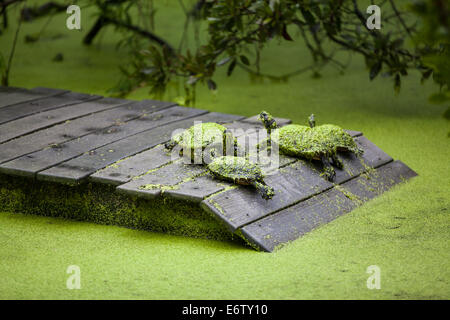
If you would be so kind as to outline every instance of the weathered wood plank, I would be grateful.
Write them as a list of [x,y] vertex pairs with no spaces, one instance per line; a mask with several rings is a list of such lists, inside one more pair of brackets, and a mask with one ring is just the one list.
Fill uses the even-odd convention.
[[[292,120],[290,119],[275,117],[274,118],[278,126],[281,127],[288,124],[292,123]],[[259,115],[255,115],[241,120],[243,122],[245,122],[255,124],[261,124],[261,122],[262,121],[258,120]]]
[[201,202],[206,197],[223,190],[228,187],[234,186],[232,184],[227,182],[215,179],[208,174],[205,174],[200,176],[196,177],[182,183],[178,184],[176,188],[166,190],[164,193],[167,196],[172,197],[177,199],[186,200],[194,202]]
[[374,171],[362,175],[343,184],[342,187],[357,197],[361,201],[367,201],[379,195],[388,190],[395,185],[418,175],[401,161],[397,160],[389,163],[380,167]]
[[356,204],[335,188],[331,189],[299,203],[293,206],[245,226],[240,230],[243,236],[246,240],[257,248],[264,251],[271,252],[278,246],[285,244],[320,226],[333,220],[356,207]]
[[69,91],[67,90],[51,89],[47,88],[39,87],[29,90],[24,89],[20,88],[10,88],[4,87],[0,92],[0,108],[17,104],[46,97],[58,95],[64,93]]
[[233,231],[242,226],[252,221],[263,217],[271,213],[293,204],[312,195],[323,191],[332,187],[332,184],[318,176],[318,172],[311,163],[300,160],[268,176],[264,179],[267,184],[275,189],[275,196],[270,200],[264,200],[254,188],[240,186],[236,189],[228,190],[208,198],[200,203],[204,208],[214,214],[220,219]]
[[[206,111],[191,108],[179,107],[175,106],[167,109],[149,114],[145,114],[137,119],[117,124],[108,128],[89,134],[78,139],[72,140],[56,146],[26,155],[0,165],[0,172],[11,174],[26,176],[34,176],[39,172],[69,160],[90,151],[108,144],[156,127],[185,118],[204,113]],[[51,176],[41,175],[40,179],[52,178]]]
[[[384,192],[394,185],[417,174],[400,161],[395,161],[380,167],[370,174],[365,174],[344,183],[338,188],[334,188],[299,203],[293,206],[245,226],[240,230],[243,236],[251,243],[262,250],[271,252],[278,246],[285,244],[298,238],[316,228],[331,221],[344,214],[349,212],[362,203]],[[347,193],[351,191],[352,195]],[[343,192],[342,189],[347,190]]]
[[[146,150],[160,143],[163,143],[169,140],[173,131],[177,129],[184,129],[190,127],[197,121],[207,122],[212,121],[220,123],[224,123],[238,119],[243,117],[213,112],[207,114],[181,121],[137,135],[133,137],[134,141],[133,145],[137,146],[140,153],[126,159],[120,160],[133,154],[131,152],[126,155],[122,152],[121,154],[108,154],[107,158],[103,157],[103,159],[96,168],[100,169],[105,167],[105,163],[108,165],[116,161],[121,160],[120,162],[108,167],[93,174],[90,178],[93,181],[112,184],[122,184],[128,182],[134,177],[163,165],[171,161],[171,155],[166,153],[163,146],[159,146],[149,150]],[[110,146],[115,150],[122,150],[122,147],[116,146]],[[123,143],[128,143],[124,139]]]
[[[190,118],[183,121],[177,121],[167,125],[156,128],[110,144],[82,155],[60,165],[53,167],[38,174],[38,178],[42,178],[49,180],[70,184],[78,184],[96,171],[124,158],[129,157],[143,151],[169,140],[172,132],[177,129],[180,129],[183,124],[190,126],[196,121],[223,121],[229,121],[237,116],[214,113],[209,113],[201,116]],[[137,165],[136,168],[143,168]],[[203,111],[196,114],[204,113]],[[160,156],[159,161],[162,161]]]
[[361,136],[364,134],[360,131],[358,131],[345,129],[345,131],[351,135],[352,137],[356,137]]
[[1,86],[0,84],[0,93],[6,93],[18,91],[23,90],[21,91],[25,91],[27,90],[22,88],[10,86]]
[[172,161],[171,155],[167,153],[163,145],[157,145],[157,146],[133,156],[118,161],[96,172],[90,176],[90,180],[101,183],[117,185],[123,184],[129,181],[134,177],[141,175],[150,170],[155,169]]
[[44,129],[54,125],[68,120],[72,120],[83,116],[92,114],[117,107],[131,102],[123,99],[103,98],[103,99],[81,103],[60,108],[39,113],[12,121],[0,125],[0,143],[10,140],[35,131]]
[[233,130],[232,132],[233,132],[235,136],[239,136],[243,134],[251,132],[255,130],[259,130],[259,129],[263,128],[262,125],[255,123],[250,123],[238,121],[234,121],[225,125],[228,129]]
[[88,135],[93,132],[98,131],[118,123],[122,123],[127,121],[141,117],[145,114],[165,109],[174,105],[166,102],[148,100],[144,100],[139,102],[134,102],[87,116],[56,125],[47,129],[37,131],[22,137],[0,144],[0,164],[33,152],[38,151],[50,146],[57,146],[65,142]]
[[342,183],[361,173],[366,171],[370,168],[375,168],[389,162],[393,160],[390,156],[370,141],[364,136],[359,136],[354,139],[357,144],[360,148],[364,150],[364,154],[359,159],[355,154],[346,152],[339,153],[339,157],[342,161],[344,165],[343,170],[336,169],[336,174],[335,183]]
[[[266,177],[265,182],[275,189],[275,196],[270,200],[264,200],[254,189],[242,187],[211,196],[202,202],[203,207],[217,216],[233,231],[244,225],[310,197],[332,187],[330,183],[320,176],[321,166],[317,161],[310,162],[302,160],[298,161],[283,168],[273,174]],[[377,167],[393,160],[390,157],[364,137],[358,137],[354,139],[365,151],[361,160],[351,154],[345,154],[339,155],[344,164],[344,170],[336,169],[335,183],[342,183],[356,176],[372,167]]]
[[[175,123],[179,121],[168,121],[170,114],[165,114],[166,121],[159,126],[152,124],[155,131],[150,127],[146,130],[142,132],[113,142],[92,150],[70,160],[38,173],[38,179],[57,182],[74,185],[78,184],[88,177],[96,171],[126,157],[134,155],[142,151],[153,147],[160,143],[168,129],[170,127],[170,122]],[[177,106],[178,110],[173,111],[174,119],[182,119],[194,117],[199,114],[205,113],[206,111],[194,109],[187,110]],[[167,122],[169,125],[162,125]]]
[[199,175],[205,173],[206,168],[201,165],[184,164],[181,159],[146,174],[125,184],[116,187],[118,192],[125,193],[146,198],[153,198],[159,196],[166,188],[170,188],[182,181]]
[[10,106],[5,107],[0,109],[0,124],[2,124],[28,116],[41,112],[76,104],[89,101],[95,100],[101,98],[101,96],[84,94],[78,93],[70,92],[59,95],[41,99],[21,103]]

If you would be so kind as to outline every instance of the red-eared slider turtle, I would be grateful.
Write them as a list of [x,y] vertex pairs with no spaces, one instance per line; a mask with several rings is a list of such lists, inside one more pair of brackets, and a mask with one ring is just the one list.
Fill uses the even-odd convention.
[[[237,142],[230,131],[222,125],[211,122],[197,124],[172,137],[172,138],[169,142],[165,144],[166,149],[170,151],[177,145],[181,146],[180,155],[183,155],[183,150],[185,152],[190,150],[191,155],[191,159],[194,159],[194,155],[201,155],[202,162],[207,163],[209,158],[204,154],[205,149],[209,148],[208,157],[211,153],[219,155],[226,154],[227,148],[231,148],[235,155],[237,151]],[[214,149],[220,146],[224,150],[216,150]]]
[[263,180],[264,176],[260,168],[257,164],[249,162],[246,158],[230,156],[222,156],[214,159],[207,167],[210,173],[218,179],[230,181],[242,185],[253,185],[260,193],[262,197],[267,200],[272,198],[274,194],[273,188],[267,186]]
[[[268,143],[277,143],[280,151],[280,153],[296,157],[304,158],[310,160],[321,160],[324,167],[323,175],[330,181],[334,181],[335,171],[331,164],[339,168],[343,168],[343,164],[337,156],[338,151],[352,152],[358,155],[363,152],[357,145],[351,136],[344,130],[338,126],[330,124],[315,126],[315,118],[312,114],[309,118],[309,127],[296,124],[292,124],[276,129],[269,136]],[[260,115],[260,119],[273,119],[271,115],[264,111]],[[266,127],[266,121],[261,120]],[[272,122],[270,130],[274,125]]]

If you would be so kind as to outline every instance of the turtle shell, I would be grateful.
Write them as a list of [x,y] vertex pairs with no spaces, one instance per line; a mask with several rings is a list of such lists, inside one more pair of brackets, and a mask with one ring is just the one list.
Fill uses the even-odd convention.
[[197,124],[187,129],[174,137],[173,140],[185,149],[192,149],[190,150],[199,149],[204,149],[208,146],[215,143],[223,142],[223,138],[226,128],[218,123],[209,122]]
[[338,126],[329,124],[327,124],[311,128],[306,126],[292,124],[281,128],[273,135],[273,141],[278,143],[280,151],[285,154],[293,156],[300,156],[309,159],[320,159],[320,155],[330,155],[335,154],[339,151],[345,151],[358,152],[358,148],[352,137],[344,130]]
[[254,181],[262,179],[263,175],[260,167],[255,164],[250,162],[246,159],[242,157],[222,156],[214,159],[208,166],[208,170],[215,176],[221,179],[232,181],[239,184],[248,184]]

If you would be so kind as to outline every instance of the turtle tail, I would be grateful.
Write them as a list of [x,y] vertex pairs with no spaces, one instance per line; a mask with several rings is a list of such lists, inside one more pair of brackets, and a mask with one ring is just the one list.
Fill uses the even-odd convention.
[[253,184],[261,195],[263,199],[267,200],[271,199],[274,195],[274,189],[271,187],[262,182],[258,181],[253,182]]

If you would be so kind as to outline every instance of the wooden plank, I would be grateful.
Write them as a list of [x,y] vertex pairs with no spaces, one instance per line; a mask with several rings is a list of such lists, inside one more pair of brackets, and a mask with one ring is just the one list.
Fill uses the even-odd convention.
[[47,129],[37,131],[22,137],[0,144],[0,164],[33,152],[41,150],[50,146],[57,146],[65,142],[88,135],[93,132],[98,131],[111,126],[115,124],[124,122],[141,117],[145,114],[161,110],[174,105],[166,102],[148,100],[138,102],[134,102],[87,116],[56,125]]
[[256,124],[237,121],[235,121],[225,125],[228,129],[233,130],[232,132],[236,135],[234,136],[239,136],[245,133],[249,133],[249,132],[263,128],[262,125],[255,123]]
[[154,198],[161,195],[162,191],[175,185],[186,179],[194,177],[205,173],[206,169],[203,165],[198,165],[184,164],[181,159],[146,174],[125,184],[118,186],[116,191],[123,193],[129,194],[145,198]]
[[9,86],[4,86],[0,85],[0,93],[5,93],[17,91],[21,90],[25,90],[25,89],[17,87]]
[[67,90],[51,89],[47,88],[39,87],[29,90],[18,88],[7,88],[3,87],[3,88],[0,92],[0,108],[11,106],[16,104],[25,102],[35,100],[46,97],[58,95],[69,91]]
[[70,92],[59,95],[41,99],[21,103],[10,106],[5,107],[0,109],[0,124],[2,124],[28,116],[41,112],[76,104],[93,100],[100,99],[101,96],[92,95]]
[[90,180],[101,183],[116,185],[124,184],[131,180],[134,177],[141,175],[150,170],[155,169],[171,162],[171,155],[165,151],[165,147],[162,145],[157,145],[157,146],[133,156],[118,161],[96,172],[90,176]]
[[417,173],[407,166],[402,161],[397,160],[380,167],[374,171],[362,175],[355,179],[354,178],[341,186],[357,197],[361,201],[367,201],[379,195],[388,190],[395,185],[418,175]]
[[[96,171],[124,158],[131,156],[155,146],[170,139],[170,136],[173,131],[180,128],[180,120],[167,125],[159,127],[113,143],[109,144],[54,167],[39,173],[38,178],[47,180],[56,181],[68,184],[78,184]],[[209,113],[202,116],[191,118],[184,121],[188,126],[192,125],[195,121],[211,121],[230,120],[236,116],[225,115],[216,113]]]
[[[149,114],[145,114],[137,119],[117,124],[108,128],[98,131],[92,133],[77,139],[66,142],[62,144],[26,155],[0,165],[0,171],[9,174],[25,176],[34,176],[39,172],[76,157],[80,155],[108,144],[137,134],[165,124],[189,117],[204,113],[206,111],[191,108],[179,107],[175,106],[167,109]],[[41,176],[40,178],[45,179],[51,176]]]
[[318,176],[318,172],[310,163],[303,161],[298,161],[293,164],[281,169],[276,173],[265,178],[265,182],[275,190],[275,194],[273,198],[269,200],[262,199],[260,195],[254,188],[240,186],[236,189],[228,190],[208,198],[201,203],[202,207],[211,212],[224,222],[227,227],[233,232],[238,228],[254,220],[258,219],[271,213],[293,204],[314,194],[332,187],[332,184]]
[[359,136],[354,139],[360,148],[364,150],[364,153],[360,159],[355,154],[342,152],[338,156],[344,164],[343,170],[335,169],[336,173],[335,183],[342,183],[361,173],[366,171],[370,168],[376,168],[393,160],[390,156],[370,141],[364,136]]
[[[302,160],[298,161],[283,168],[273,174],[266,177],[265,182],[275,189],[275,196],[270,200],[265,200],[252,188],[241,187],[214,195],[204,200],[201,204],[206,210],[211,212],[221,219],[233,231],[246,224],[301,201],[332,187],[331,183],[320,177],[321,165],[316,161],[310,162]],[[362,161],[353,155],[349,154],[339,155],[344,164],[344,170],[336,169],[336,178],[334,183],[342,183],[368,170],[370,166],[377,167],[393,160],[387,155],[364,137],[358,137],[354,140],[365,150]]]
[[[384,192],[394,185],[416,175],[416,173],[399,161],[395,161],[380,167],[373,173],[369,175],[362,175],[343,184],[340,186],[347,191],[341,192],[342,189],[334,188],[308,199],[293,206],[245,226],[240,230],[245,239],[262,250],[271,252],[278,246],[285,244],[298,238],[316,228],[331,221],[344,214],[352,210],[366,201]],[[353,195],[346,193],[350,191]]]
[[[117,161],[153,147],[160,143],[164,137],[164,133],[168,133],[168,126],[170,129],[170,122],[168,122],[168,115],[165,115],[168,125],[163,125],[152,128],[148,127],[149,130],[119,140],[91,150],[79,156],[43,171],[38,173],[37,177],[38,179],[74,185],[78,184],[95,172]],[[182,119],[189,118],[198,114],[206,113],[206,111],[194,109],[186,110],[181,107],[176,107],[178,110],[173,111],[174,119]],[[170,121],[175,124],[179,121]],[[180,118],[181,114],[186,115]]]
[[[286,125],[292,123],[292,120],[290,119],[275,117],[274,118],[278,126],[281,127]],[[262,121],[258,120],[259,114],[258,115],[254,115],[254,116],[243,119],[240,121],[254,124],[261,124],[261,122]]]
[[[92,161],[100,163],[95,167],[99,169],[103,168],[108,165],[120,160],[120,162],[110,166],[91,175],[90,179],[96,182],[112,184],[116,185],[125,183],[129,181],[134,177],[163,165],[171,161],[171,156],[165,152],[164,147],[160,145],[149,150],[146,150],[158,144],[170,140],[171,134],[175,129],[185,129],[191,126],[197,121],[209,122],[210,121],[221,123],[232,121],[243,117],[213,112],[204,115],[181,121],[159,128],[154,129],[148,132],[134,136],[134,143],[132,143],[140,153],[133,156],[129,157],[133,153],[109,153],[105,159],[100,162],[98,160]],[[110,146],[114,150],[122,150],[122,146]],[[123,143],[128,143],[125,139]],[[130,157],[126,159],[122,158]]]
[[351,130],[345,129],[345,131],[351,135],[353,137],[358,137],[363,135],[364,134],[360,131]]
[[257,248],[264,251],[272,252],[276,247],[298,238],[304,234],[314,229],[335,219],[339,216],[352,210],[357,205],[335,188],[331,189],[288,208],[243,227],[240,232],[245,239]]
[[234,186],[233,184],[223,181],[215,179],[208,174],[206,174],[191,179],[182,183],[178,184],[176,188],[166,190],[164,193],[166,196],[178,199],[191,201],[199,203],[207,197],[213,194],[223,190],[228,187]]
[[103,98],[103,99],[81,103],[43,112],[39,113],[12,121],[0,125],[0,143],[10,140],[35,131],[44,129],[54,125],[68,120],[72,120],[83,116],[92,114],[117,107],[131,102],[123,99]]

